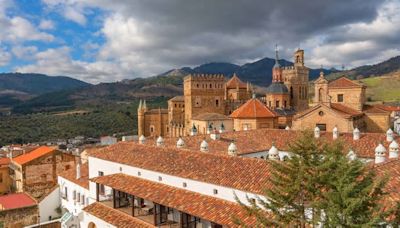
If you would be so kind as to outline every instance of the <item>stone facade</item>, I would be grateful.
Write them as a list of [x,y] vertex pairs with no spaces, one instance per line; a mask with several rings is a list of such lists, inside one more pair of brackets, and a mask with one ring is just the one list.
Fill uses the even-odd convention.
[[366,87],[358,82],[343,77],[329,82],[324,77],[322,71],[320,76],[315,82],[315,88],[314,107],[303,111],[295,116],[292,124],[294,129],[298,130],[309,129],[313,129],[317,126],[324,131],[331,131],[334,127],[338,128],[340,132],[351,132],[356,128],[365,132],[385,132],[390,126],[390,113],[387,112],[377,107],[366,104]]
[[75,164],[75,156],[63,153],[55,149],[54,152],[50,154],[33,160],[25,164],[21,165],[15,162],[13,162],[9,165],[13,172],[12,176],[14,177],[13,184],[16,192],[27,192],[36,199],[40,199],[49,193],[57,183],[57,174],[69,169],[73,168]]
[[[149,110],[146,105],[145,101],[141,102],[138,109],[138,135],[151,136],[168,136],[175,137],[189,135],[194,122],[202,129],[208,124],[212,122],[218,122],[220,120],[200,120],[196,117],[202,114],[217,114],[226,116],[230,114],[242,104],[250,98],[253,91],[251,85],[242,82],[236,74],[228,82],[223,75],[189,75],[184,78],[183,96],[178,96],[173,98],[168,101],[168,109],[155,109]],[[231,120],[224,120],[228,128],[233,124]]]
[[234,122],[234,129],[238,131],[245,130],[250,130],[266,128],[277,128],[278,123],[277,122],[277,118],[251,118],[247,119],[235,119]]
[[21,228],[30,225],[37,224],[39,220],[38,221],[39,210],[37,205],[35,205],[35,206],[10,210],[0,211],[0,227],[9,228]]

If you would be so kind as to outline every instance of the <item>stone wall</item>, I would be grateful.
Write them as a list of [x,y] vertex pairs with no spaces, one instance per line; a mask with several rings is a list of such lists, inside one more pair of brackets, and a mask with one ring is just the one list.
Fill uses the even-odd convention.
[[369,132],[376,132],[380,133],[385,132],[389,129],[390,125],[390,118],[389,114],[380,114],[368,113],[364,116],[363,120],[366,124],[367,129],[365,129]]
[[[331,98],[331,102],[334,103],[339,103],[356,110],[361,111],[362,111],[363,105],[365,101],[365,89],[361,88],[329,88],[329,95]],[[338,95],[339,95],[342,94],[343,96],[343,102],[339,102],[338,99]]]
[[2,221],[3,223],[4,228],[21,228],[25,226],[36,224],[38,220],[39,211],[37,205],[32,207],[23,208],[11,210],[0,211],[0,225]]

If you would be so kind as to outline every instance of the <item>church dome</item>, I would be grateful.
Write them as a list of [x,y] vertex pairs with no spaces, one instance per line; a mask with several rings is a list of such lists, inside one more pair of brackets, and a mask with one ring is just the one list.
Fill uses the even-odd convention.
[[289,92],[287,87],[282,83],[284,82],[273,82],[272,84],[267,87],[266,92],[268,94],[288,94]]

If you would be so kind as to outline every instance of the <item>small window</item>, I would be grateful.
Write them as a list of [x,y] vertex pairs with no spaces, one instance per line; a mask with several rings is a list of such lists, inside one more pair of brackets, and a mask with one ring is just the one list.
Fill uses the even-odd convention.
[[276,107],[278,108],[280,104],[280,102],[278,101],[276,101]]
[[217,195],[218,194],[218,190],[216,189],[214,189],[213,192],[214,195]]
[[139,170],[137,174],[139,176],[141,176],[141,172]]
[[256,204],[256,199],[255,198],[251,198],[250,201],[252,204]]
[[177,106],[177,104],[175,104],[175,109]]
[[102,171],[98,171],[98,176],[104,176],[104,172]]
[[152,127],[154,126],[150,127],[150,132],[153,133],[154,131],[154,127]]
[[285,99],[284,104],[284,108],[288,107],[287,106],[287,101]]
[[343,102],[344,101],[343,94],[338,94],[337,97],[338,102]]
[[82,205],[85,205],[85,197],[86,196],[82,195],[81,202]]
[[187,183],[185,182],[183,182],[183,187],[186,188],[187,187]]
[[73,200],[76,200],[76,194],[77,194],[75,189],[73,192]]
[[324,114],[323,110],[322,112],[321,110],[319,113],[319,116],[323,116]]
[[162,181],[162,177],[160,175],[158,178],[159,181]]
[[219,100],[217,98],[216,103],[216,107],[219,107]]
[[0,173],[0,183],[4,182],[3,181],[3,173]]
[[195,85],[198,87],[196,88],[199,88],[199,84]]
[[122,167],[119,167],[119,171],[122,172]]
[[326,124],[316,124],[316,125],[320,130],[321,131],[326,131]]
[[66,186],[64,189],[64,195],[67,200],[68,197],[68,189]]

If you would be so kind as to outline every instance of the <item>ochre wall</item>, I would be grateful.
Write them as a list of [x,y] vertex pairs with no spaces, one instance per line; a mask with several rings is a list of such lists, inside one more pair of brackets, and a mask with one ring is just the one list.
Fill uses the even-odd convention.
[[235,131],[240,131],[245,130],[243,126],[248,125],[250,127],[246,130],[251,130],[265,128],[277,128],[277,124],[278,120],[277,118],[258,118],[256,119],[234,119],[233,124],[234,122],[234,127]]
[[[316,126],[316,124],[326,124],[326,131],[331,132],[336,125],[340,133],[341,132],[353,132],[353,121],[339,116],[340,115],[334,115],[330,110],[321,107],[321,108],[315,110],[310,113],[299,118],[295,118],[292,124],[292,130],[301,130],[308,129],[313,130]],[[319,115],[320,111],[322,111],[324,115]]]

